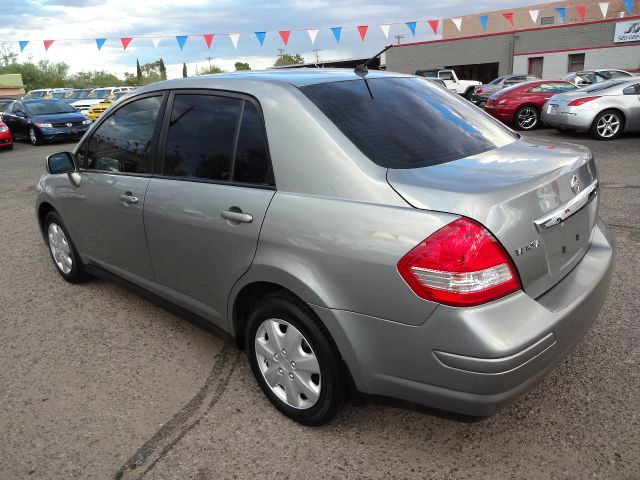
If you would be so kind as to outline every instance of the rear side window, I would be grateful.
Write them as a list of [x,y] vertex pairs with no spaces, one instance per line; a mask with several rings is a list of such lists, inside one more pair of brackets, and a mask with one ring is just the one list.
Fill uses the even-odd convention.
[[379,78],[368,80],[371,95],[364,80],[358,80],[310,85],[301,87],[301,91],[372,161],[385,168],[417,168],[439,164],[477,154],[514,142],[519,137],[473,105],[442,88],[416,78]]

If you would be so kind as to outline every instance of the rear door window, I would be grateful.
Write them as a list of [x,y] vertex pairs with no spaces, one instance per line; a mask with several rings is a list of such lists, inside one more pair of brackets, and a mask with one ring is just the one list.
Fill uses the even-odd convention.
[[468,102],[440,87],[417,78],[374,78],[368,80],[369,91],[364,80],[323,83],[300,87],[301,91],[372,161],[385,168],[418,168],[444,163],[484,152],[517,141],[517,135]]

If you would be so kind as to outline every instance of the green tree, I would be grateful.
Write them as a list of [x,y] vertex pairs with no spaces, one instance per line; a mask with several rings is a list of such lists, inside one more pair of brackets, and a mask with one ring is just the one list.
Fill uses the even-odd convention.
[[63,62],[52,62],[48,60],[41,60],[37,63],[30,62],[20,63],[11,63],[8,65],[0,66],[0,73],[12,73],[21,74],[22,78],[27,90],[42,88],[53,88],[66,86],[68,75],[69,66]]
[[275,67],[293,65],[306,63],[304,59],[300,54],[289,55],[291,54],[284,54],[279,56],[274,65]]
[[159,68],[160,78],[161,80],[165,80],[167,79],[166,68],[162,58],[160,58],[159,63]]
[[187,70],[186,63],[183,63],[183,68],[182,73],[184,78],[185,78],[189,75],[187,75]]
[[82,71],[70,76],[67,81],[67,86],[75,88],[100,87],[117,86],[122,85],[123,81],[113,74],[105,71]]
[[206,75],[210,74],[223,73],[223,70],[219,67],[215,65],[211,65],[199,72],[200,75]]
[[236,62],[234,65],[236,71],[242,71],[251,70],[250,65],[247,63],[240,62]]
[[137,66],[136,75],[138,79],[138,80],[142,80],[142,72],[140,64],[138,58],[136,61]]
[[18,56],[18,54],[10,43],[6,42],[2,42],[0,45],[0,66],[6,66],[11,65],[16,63]]

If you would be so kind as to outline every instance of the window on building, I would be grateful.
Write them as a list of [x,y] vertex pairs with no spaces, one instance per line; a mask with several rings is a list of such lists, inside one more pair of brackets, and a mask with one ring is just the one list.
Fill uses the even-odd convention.
[[528,75],[534,75],[538,77],[542,77],[543,67],[543,57],[530,57],[528,60]]
[[584,52],[579,54],[570,54],[568,57],[568,73],[576,72],[584,70],[585,56]]
[[553,16],[549,16],[547,17],[541,17],[540,24],[544,26],[545,25],[554,25],[555,23],[555,17]]

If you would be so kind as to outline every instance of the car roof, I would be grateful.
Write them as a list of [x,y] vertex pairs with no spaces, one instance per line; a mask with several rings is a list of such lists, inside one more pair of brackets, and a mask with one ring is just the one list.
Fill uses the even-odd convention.
[[[355,80],[361,80],[360,76],[356,75],[353,69],[327,68],[292,68],[290,69],[280,69],[256,71],[247,71],[190,77],[164,81],[153,84],[137,90],[135,92],[150,91],[171,88],[202,88],[203,83],[210,83],[213,88],[219,80],[228,83],[229,80],[268,83],[284,83],[299,87],[314,84]],[[375,70],[370,70],[366,77],[368,79],[402,77],[413,77],[413,75],[391,72],[393,73]]]

